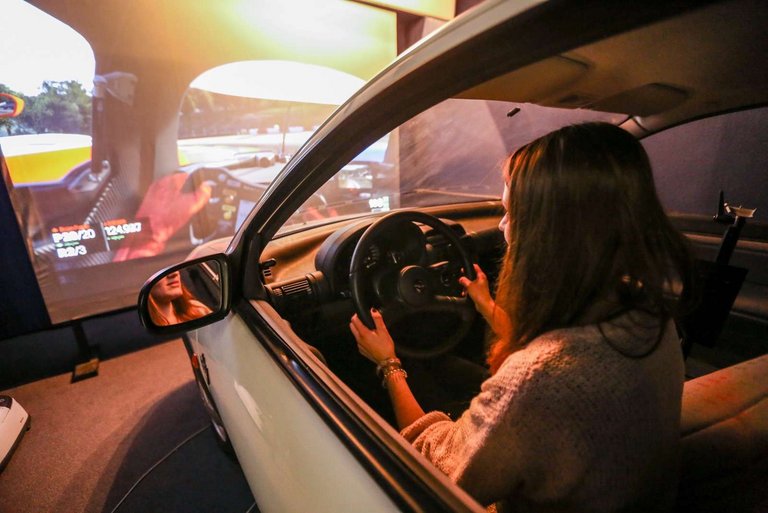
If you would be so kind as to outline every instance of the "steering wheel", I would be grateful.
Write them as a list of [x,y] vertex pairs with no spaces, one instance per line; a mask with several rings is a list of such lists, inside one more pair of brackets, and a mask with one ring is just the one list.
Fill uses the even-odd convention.
[[[430,358],[444,353],[456,346],[467,333],[475,316],[475,309],[470,299],[464,295],[458,280],[462,272],[473,281],[476,276],[472,260],[455,232],[436,217],[416,211],[399,211],[383,216],[367,228],[355,246],[352,256],[349,274],[351,294],[359,318],[370,329],[375,328],[370,310],[374,305],[379,309],[397,344],[398,355],[415,358]],[[439,261],[430,264],[428,255],[437,251],[426,239],[416,222],[431,227],[452,246],[436,255]],[[430,325],[450,326],[441,322],[428,322],[432,314],[456,316],[459,325],[447,327],[448,333],[426,335],[418,332]],[[414,322],[403,322],[403,329],[394,328],[402,321],[409,321],[414,317],[420,319],[419,330],[414,330]],[[386,248],[386,255],[382,254],[381,247]]]
[[188,177],[182,188],[182,192],[187,193],[193,193],[202,183],[207,182],[211,187],[211,197],[205,207],[195,214],[190,221],[189,231],[190,239],[194,244],[199,244],[215,238],[217,230],[217,218],[220,216],[217,210],[221,195],[221,188],[219,184],[222,182],[221,176],[227,174],[227,169],[216,167],[201,167],[192,172]]
[[243,207],[242,203],[246,202],[249,208],[257,202],[265,190],[266,185],[247,184],[232,175],[228,168],[215,167],[201,167],[192,172],[183,185],[182,192],[194,192],[201,183],[206,182],[210,185],[212,190],[210,199],[204,208],[194,215],[190,221],[189,232],[190,241],[195,245],[221,237],[234,235],[236,228],[237,215],[243,215],[237,211]]

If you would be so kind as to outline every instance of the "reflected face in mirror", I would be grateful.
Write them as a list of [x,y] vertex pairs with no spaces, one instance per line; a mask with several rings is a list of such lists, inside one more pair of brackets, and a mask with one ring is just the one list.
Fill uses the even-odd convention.
[[180,279],[180,273],[176,270],[160,280],[151,290],[151,297],[158,303],[168,303],[182,296],[183,292]]
[[158,326],[170,326],[204,317],[221,308],[221,291],[219,281],[219,275],[218,262],[211,261],[191,265],[171,272],[157,280],[149,292],[148,305],[149,314],[154,324]]

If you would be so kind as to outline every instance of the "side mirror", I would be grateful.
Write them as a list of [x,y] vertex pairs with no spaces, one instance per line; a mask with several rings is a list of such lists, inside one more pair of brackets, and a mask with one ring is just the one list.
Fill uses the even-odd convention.
[[23,99],[7,93],[0,93],[0,118],[9,118],[16,117],[22,113],[25,103]]
[[165,269],[155,274],[145,283],[140,292],[138,302],[139,315],[143,324],[148,330],[158,333],[179,333],[208,325],[225,317],[230,308],[230,273],[227,257],[223,254],[216,254],[184,262]]

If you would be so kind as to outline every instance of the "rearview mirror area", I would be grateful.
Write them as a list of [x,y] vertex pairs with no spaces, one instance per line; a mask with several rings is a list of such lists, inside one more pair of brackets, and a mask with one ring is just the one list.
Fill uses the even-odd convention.
[[230,305],[229,290],[229,266],[225,254],[216,254],[181,263],[165,269],[151,277],[142,287],[139,297],[139,315],[144,326],[150,331],[160,333],[179,333],[204,326],[220,320],[228,313]]

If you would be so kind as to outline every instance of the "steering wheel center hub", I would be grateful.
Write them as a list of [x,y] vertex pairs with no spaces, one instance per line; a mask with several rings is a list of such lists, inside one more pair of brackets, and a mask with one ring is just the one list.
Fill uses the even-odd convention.
[[399,274],[397,288],[400,298],[409,305],[417,307],[426,305],[432,299],[432,288],[430,284],[430,276],[427,270],[422,267],[414,265],[410,265],[403,268]]

